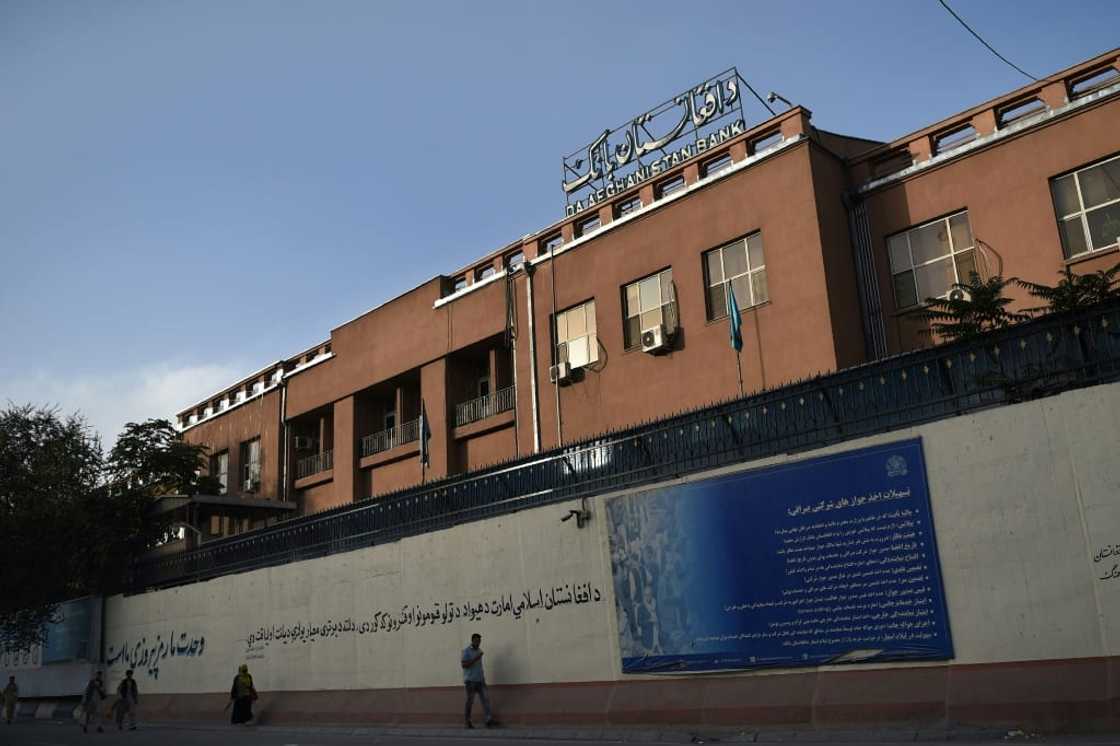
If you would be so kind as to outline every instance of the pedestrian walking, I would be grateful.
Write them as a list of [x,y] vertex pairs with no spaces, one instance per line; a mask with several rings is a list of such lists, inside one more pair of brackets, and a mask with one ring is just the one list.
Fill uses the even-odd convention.
[[19,690],[14,675],[11,675],[7,685],[3,691],[3,695],[4,715],[6,724],[11,725],[15,716],[15,712],[19,697]]
[[251,724],[253,720],[252,702],[259,698],[246,664],[241,664],[233,681],[230,700],[233,706],[231,718],[231,724]]
[[101,707],[101,703],[106,697],[105,689],[101,671],[97,671],[95,675],[87,684],[83,697],[82,704],[83,714],[81,724],[83,733],[88,733],[88,728],[91,722],[96,722],[97,733],[103,732],[104,714]]
[[136,730],[136,710],[138,703],[138,686],[133,676],[134,670],[130,669],[125,672],[125,677],[120,684],[117,691],[118,696],[116,720],[118,730],[122,730],[124,721],[127,717],[129,724],[129,730]]
[[476,695],[480,697],[483,707],[486,727],[493,727],[497,724],[493,718],[482,663],[483,652],[480,648],[481,634],[476,633],[471,636],[471,644],[462,651],[461,664],[466,694],[465,711],[465,728],[474,728],[471,718],[472,705]]

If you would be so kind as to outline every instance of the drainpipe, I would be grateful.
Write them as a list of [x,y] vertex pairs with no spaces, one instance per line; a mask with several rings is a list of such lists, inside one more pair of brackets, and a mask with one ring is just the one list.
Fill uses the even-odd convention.
[[535,267],[527,260],[524,264],[527,281],[527,304],[529,343],[531,400],[533,431],[533,453],[539,453],[541,445],[541,439],[538,394],[538,370],[536,348],[533,278]]
[[507,313],[506,323],[509,330],[508,336],[511,354],[511,363],[512,383],[514,390],[514,419],[515,457],[520,456],[519,431],[519,413],[517,405],[517,400],[519,392],[517,370],[517,349],[515,287],[514,278],[520,267],[514,268],[510,267],[507,271],[506,283]]
[[[552,329],[556,328],[556,294],[557,296],[554,251],[554,246],[549,246],[549,254],[551,285],[552,318],[549,337],[551,345],[553,338],[551,337]],[[553,383],[555,395],[555,401],[558,447],[563,445],[560,387],[559,380]]]
[[286,416],[286,401],[287,387],[286,380],[282,375],[280,382],[281,392],[280,423],[281,431],[281,441],[283,453],[282,460],[282,485],[281,496],[284,502],[289,502],[289,481],[288,477],[289,471],[289,438],[290,434]]

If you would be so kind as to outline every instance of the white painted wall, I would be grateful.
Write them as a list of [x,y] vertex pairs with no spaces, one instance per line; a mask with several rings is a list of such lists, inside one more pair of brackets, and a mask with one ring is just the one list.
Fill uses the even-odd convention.
[[[609,495],[591,501],[594,519],[584,531],[558,520],[575,504],[556,505],[449,529],[387,545],[159,592],[108,601],[106,643],[113,648],[175,634],[206,638],[202,655],[161,658],[158,680],[136,665],[144,692],[198,692],[226,690],[239,662],[248,662],[260,689],[293,690],[447,686],[460,683],[459,654],[472,631],[483,633],[487,678],[492,684],[610,680],[621,678],[603,506]],[[1004,407],[803,454],[751,463],[750,468],[918,436],[923,444],[957,663],[972,663],[1120,655],[1120,576],[1102,580],[1120,560],[1120,383],[1072,392],[1037,402]],[[529,610],[516,620],[510,614],[361,635],[349,633],[312,642],[273,642],[247,649],[247,637],[263,625],[321,624],[350,617],[361,623],[380,609],[398,616],[403,606],[477,602],[511,596],[515,605],[524,601],[524,592],[590,582],[600,601]],[[126,666],[120,659],[108,671],[115,684]],[[1102,548],[1116,545],[1116,557],[1099,557]]]

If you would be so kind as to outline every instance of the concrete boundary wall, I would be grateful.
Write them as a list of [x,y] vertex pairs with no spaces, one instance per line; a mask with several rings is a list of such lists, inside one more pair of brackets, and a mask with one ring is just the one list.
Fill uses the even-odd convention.
[[[220,718],[237,663],[248,662],[263,696],[258,706],[266,721],[456,723],[461,717],[459,653],[474,630],[484,635],[485,665],[497,711],[508,723],[596,723],[827,724],[908,721],[1029,724],[1035,727],[1116,726],[1120,661],[1120,468],[1120,384],[1110,384],[859,440],[805,454],[774,458],[681,481],[920,436],[923,445],[956,659],[947,663],[855,665],[679,677],[644,677],[621,674],[604,505],[610,494],[589,501],[593,519],[585,529],[559,519],[579,503],[554,505],[456,527],[371,548],[137,596],[107,599],[105,640],[111,686],[129,665],[137,670],[146,718]],[[547,604],[548,595],[573,601]]]

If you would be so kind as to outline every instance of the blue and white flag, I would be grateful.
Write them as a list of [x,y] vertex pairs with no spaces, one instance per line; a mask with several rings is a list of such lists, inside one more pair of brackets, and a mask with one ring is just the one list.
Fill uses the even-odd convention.
[[741,332],[742,320],[732,283],[728,281],[727,286],[727,308],[729,319],[730,343],[733,348],[738,352],[742,350],[742,336]]

